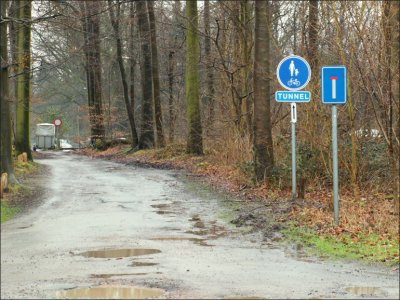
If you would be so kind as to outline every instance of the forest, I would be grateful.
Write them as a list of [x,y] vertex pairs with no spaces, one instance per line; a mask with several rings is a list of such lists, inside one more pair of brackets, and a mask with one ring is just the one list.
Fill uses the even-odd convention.
[[1,2],[1,92],[1,173],[6,172],[12,182],[14,158],[25,151],[31,161],[36,123],[53,123],[54,118],[61,118],[63,122],[57,137],[66,139],[78,147],[90,147],[99,152],[124,142],[132,152],[150,149],[165,149],[190,155],[207,157],[221,168],[230,167],[248,187],[267,190],[265,198],[271,197],[271,191],[291,192],[291,157],[290,104],[275,102],[275,92],[282,89],[276,77],[276,68],[281,59],[292,54],[304,57],[310,64],[312,75],[306,90],[311,92],[311,102],[297,104],[297,128],[298,198],[318,198],[321,193],[330,201],[332,181],[332,141],[331,106],[321,103],[321,70],[323,66],[346,65],[348,80],[346,105],[338,105],[338,130],[340,186],[351,205],[362,206],[367,205],[390,207],[382,217],[392,214],[398,215],[399,199],[399,175],[400,121],[399,88],[400,52],[399,43],[400,1],[249,1],[142,1],[124,0],[90,1],[56,0],[52,1],[10,0]]

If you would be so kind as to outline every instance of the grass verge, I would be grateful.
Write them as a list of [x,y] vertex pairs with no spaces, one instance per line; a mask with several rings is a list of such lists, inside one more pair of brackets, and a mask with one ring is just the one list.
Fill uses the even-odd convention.
[[20,210],[18,207],[10,206],[9,204],[2,201],[1,204],[1,223],[3,223],[14,217]]
[[318,233],[311,229],[299,226],[295,223],[291,223],[283,232],[289,241],[300,243],[311,251],[311,253],[322,256],[327,256],[331,258],[353,259],[361,259],[373,262],[383,262],[388,265],[393,266],[399,264],[399,242],[394,240],[385,239],[378,235],[374,234],[359,234],[356,236],[346,233],[337,236]]
[[[4,198],[1,201],[1,224],[11,219],[20,212],[22,211],[22,207],[18,204],[20,199],[27,196],[30,191],[28,187],[20,183],[10,185],[8,192],[4,194]],[[24,182],[30,176],[40,171],[40,167],[37,163],[33,162],[21,162],[15,161],[14,168],[15,175],[20,182]]]

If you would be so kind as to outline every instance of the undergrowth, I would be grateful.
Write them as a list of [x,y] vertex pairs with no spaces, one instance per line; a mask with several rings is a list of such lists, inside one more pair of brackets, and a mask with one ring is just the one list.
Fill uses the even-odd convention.
[[295,241],[307,247],[312,253],[333,258],[354,259],[363,259],[374,262],[384,262],[389,265],[395,265],[399,263],[399,244],[398,240],[383,238],[376,234],[359,234],[355,237],[348,233],[343,234],[339,236],[325,234],[321,234],[316,231],[309,228],[300,226],[296,223],[291,223],[289,227],[283,231],[284,235],[288,238],[289,241]]
[[18,207],[15,207],[11,206],[7,203],[2,201],[1,204],[1,223],[3,223],[7,221],[16,215],[20,210]]

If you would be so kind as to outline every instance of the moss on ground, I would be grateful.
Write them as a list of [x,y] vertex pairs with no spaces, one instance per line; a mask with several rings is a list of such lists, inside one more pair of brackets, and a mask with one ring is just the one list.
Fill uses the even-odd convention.
[[[5,198],[1,202],[1,224],[11,219],[23,209],[17,204],[19,202],[16,199],[23,197],[30,192],[30,188],[25,185],[19,183],[9,185],[9,191],[5,194]],[[21,162],[15,161],[14,167],[15,175],[18,180],[22,180],[27,177],[40,171],[40,165],[34,162],[29,161],[27,162]]]
[[1,204],[1,223],[3,223],[14,217],[20,210],[18,207],[11,206],[11,205],[7,203],[2,201]]
[[356,259],[362,259],[374,262],[384,262],[389,265],[395,265],[399,263],[399,241],[393,240],[385,239],[375,234],[358,234],[356,238],[347,233],[336,236],[332,235],[322,235],[315,231],[304,227],[298,226],[298,224],[292,223],[288,228],[283,231],[284,235],[287,237],[289,241],[295,241],[305,246],[313,253],[318,255],[327,256],[331,258]]

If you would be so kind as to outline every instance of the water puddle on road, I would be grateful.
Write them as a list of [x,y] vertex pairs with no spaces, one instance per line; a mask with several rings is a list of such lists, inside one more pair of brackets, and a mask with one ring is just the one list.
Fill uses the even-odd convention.
[[112,277],[130,276],[143,276],[151,274],[162,274],[162,272],[158,272],[150,273],[141,272],[139,273],[125,273],[107,274],[92,274],[91,273],[90,278],[97,278],[108,279]]
[[160,253],[161,251],[157,249],[111,249],[109,250],[97,250],[84,252],[79,254],[80,255],[85,257],[102,258],[115,258],[128,257],[146,255]]
[[148,262],[133,261],[129,266],[134,267],[138,267],[153,266],[158,265],[158,263]]
[[171,211],[166,211],[160,210],[155,212],[158,213],[156,214],[162,215],[173,214],[177,214],[175,212]]
[[150,205],[151,207],[159,209],[165,209],[170,207],[170,204],[153,204],[155,205]]
[[227,300],[238,300],[253,299],[264,299],[264,298],[253,296],[245,297],[247,296],[233,296],[231,297],[226,297],[222,299]]
[[385,296],[386,294],[383,290],[377,287],[348,287],[344,289],[350,293],[360,296]]
[[156,298],[161,296],[164,294],[164,290],[160,289],[141,288],[133,287],[127,287],[105,286],[98,286],[100,287],[84,288],[80,288],[61,291],[56,292],[56,297],[60,299],[60,298],[77,299],[137,299]]

